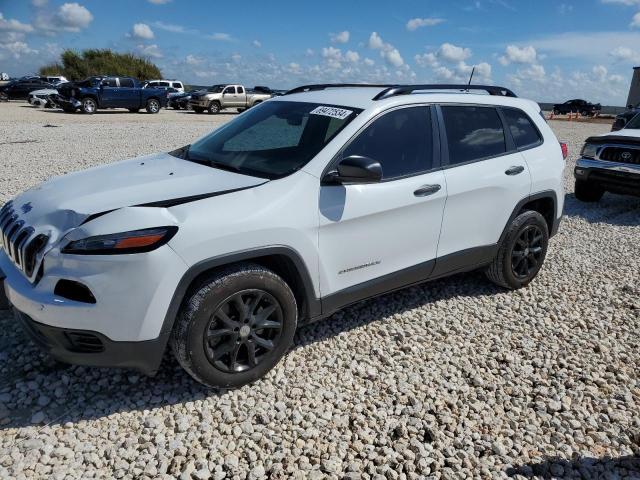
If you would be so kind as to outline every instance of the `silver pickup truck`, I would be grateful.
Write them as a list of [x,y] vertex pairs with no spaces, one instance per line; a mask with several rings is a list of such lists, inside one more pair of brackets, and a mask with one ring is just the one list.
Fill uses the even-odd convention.
[[243,85],[222,84],[209,87],[206,91],[202,91],[192,94],[189,104],[192,109],[197,113],[201,113],[206,110],[211,114],[218,114],[222,109],[233,108],[237,108],[240,112],[272,97],[271,93],[260,91],[253,91],[245,89]]

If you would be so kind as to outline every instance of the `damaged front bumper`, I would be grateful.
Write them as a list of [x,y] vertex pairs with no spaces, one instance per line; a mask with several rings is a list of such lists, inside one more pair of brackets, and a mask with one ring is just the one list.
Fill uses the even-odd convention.
[[81,107],[81,102],[77,99],[73,97],[65,97],[58,95],[53,95],[51,98],[54,104],[64,109],[77,109]]

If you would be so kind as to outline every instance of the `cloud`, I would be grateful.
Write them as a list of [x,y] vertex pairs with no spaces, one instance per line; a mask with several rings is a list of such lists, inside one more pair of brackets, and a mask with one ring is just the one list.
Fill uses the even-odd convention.
[[8,43],[0,44],[0,49],[7,51],[10,54],[16,59],[20,59],[24,55],[33,54],[37,54],[39,50],[31,49],[26,43],[19,41]]
[[606,81],[607,76],[608,74],[608,70],[605,66],[601,65],[597,65],[592,68],[592,71],[597,80],[602,82]]
[[640,5],[640,0],[602,0],[602,3],[616,4],[620,4],[628,6],[639,5]]
[[150,40],[154,38],[154,34],[150,27],[146,24],[142,23],[138,23],[133,25],[132,30],[127,36],[131,38],[142,40]]
[[449,43],[445,43],[441,45],[438,51],[438,56],[448,61],[462,61],[468,59],[473,54],[469,48],[460,47]]
[[349,37],[351,36],[348,30],[343,31],[345,32],[334,33],[330,33],[329,36],[331,38],[331,42],[334,43],[346,43],[349,41]]
[[48,0],[32,0],[32,5],[37,8],[44,7],[48,2]]
[[93,19],[93,16],[87,8],[75,2],[71,3],[66,3],[60,6],[53,18],[52,24],[62,30],[73,32],[77,32],[89,26]]
[[188,55],[187,55],[185,60],[188,65],[198,65],[202,63],[203,63],[204,60],[191,54],[190,54]]
[[428,18],[414,18],[409,20],[406,25],[406,29],[410,31],[414,31],[421,27],[425,27],[434,26],[445,22],[445,20],[441,18],[435,18],[432,17]]
[[632,19],[631,25],[630,26],[634,28],[640,28],[640,12],[637,12]]
[[621,47],[616,48],[609,53],[615,59],[619,61],[634,62],[640,62],[640,52],[633,50],[628,47]]
[[383,41],[379,34],[376,32],[372,32],[369,38],[368,45],[370,49],[379,50],[381,57],[389,64],[396,68],[404,65],[404,61],[398,49],[397,49],[392,45]]
[[158,5],[170,3],[173,0],[148,0],[148,2],[154,4]]
[[536,62],[537,58],[537,52],[533,46],[520,47],[513,45],[506,46],[505,54],[499,58],[500,63],[505,66],[511,63],[524,64],[531,64]]
[[256,48],[261,48],[262,46],[261,42],[257,40],[253,40],[252,45]]
[[23,23],[17,20],[13,19],[5,19],[0,11],[0,31],[8,31],[22,33],[28,33],[33,31],[32,25]]
[[365,65],[370,66],[371,66],[375,65],[375,61],[369,58],[365,58],[363,61]]
[[352,63],[356,63],[358,62],[360,57],[358,53],[354,51],[348,50],[345,54],[344,56],[345,60]]
[[342,51],[339,49],[331,46],[323,48],[321,52],[321,56],[325,59],[329,67],[334,68],[341,68],[343,59]]
[[145,45],[140,44],[136,47],[142,55],[153,58],[162,58],[163,54],[157,44]]
[[613,50],[620,46],[633,45],[640,45],[640,32],[613,31],[615,32],[601,31],[603,32],[589,32],[589,41],[585,41],[585,32],[572,32],[550,35],[531,40],[527,43],[533,46],[537,52],[543,52],[556,57],[563,58],[580,59],[590,63],[605,63]]
[[197,33],[197,31],[188,29],[181,25],[165,23],[161,21],[155,21],[152,25],[156,28],[174,33]]
[[217,32],[205,37],[212,40],[221,41],[232,41],[233,39],[230,34],[227,33]]

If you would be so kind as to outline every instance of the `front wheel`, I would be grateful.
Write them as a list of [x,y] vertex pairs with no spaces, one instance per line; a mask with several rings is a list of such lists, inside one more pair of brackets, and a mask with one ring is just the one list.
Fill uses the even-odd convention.
[[153,99],[149,99],[146,103],[146,107],[145,108],[148,113],[155,114],[159,112],[160,110],[160,103],[157,99],[151,98]]
[[4,92],[0,92],[0,101],[4,102],[8,102],[9,100],[8,94]]
[[200,283],[185,300],[179,314],[170,340],[173,352],[181,366],[197,381],[209,387],[236,388],[259,379],[275,366],[291,345],[297,324],[297,305],[294,295],[285,281],[273,272],[259,265],[247,263],[232,266],[212,274]]
[[90,97],[85,97],[81,102],[81,109],[83,113],[88,114],[94,114],[97,109],[97,105],[96,100]]
[[517,216],[509,226],[506,234],[499,247],[498,252],[492,263],[486,270],[486,274],[489,279],[498,285],[510,289],[519,289],[529,284],[537,275],[545,259],[549,240],[548,226],[544,218],[538,211],[525,211]]
[[219,103],[216,101],[214,101],[209,104],[208,111],[209,114],[215,114],[219,113],[221,108]]
[[601,187],[589,181],[576,179],[575,183],[575,187],[574,191],[576,199],[583,202],[597,202],[601,199],[604,194],[604,189]]

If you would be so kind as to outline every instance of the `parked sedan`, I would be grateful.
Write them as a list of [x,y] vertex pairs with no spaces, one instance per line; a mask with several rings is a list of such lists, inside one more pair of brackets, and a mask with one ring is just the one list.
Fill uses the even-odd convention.
[[46,88],[52,88],[53,85],[37,77],[25,77],[10,82],[0,87],[0,101],[4,101],[20,99],[26,100],[32,91],[39,90]]

